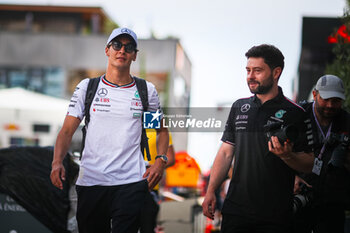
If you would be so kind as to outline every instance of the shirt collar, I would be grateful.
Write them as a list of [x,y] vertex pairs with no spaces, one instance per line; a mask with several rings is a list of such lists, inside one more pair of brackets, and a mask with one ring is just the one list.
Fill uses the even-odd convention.
[[[272,99],[269,100],[264,103],[264,104],[271,103],[279,103],[284,99],[284,95],[281,87],[279,85],[278,87],[278,92],[277,96],[276,96]],[[261,101],[260,100],[257,96],[256,93],[253,97],[253,101],[258,104],[261,105]]]
[[135,80],[132,76],[132,81],[131,83],[119,86],[119,85],[109,82],[105,77],[105,75],[103,75],[102,78],[102,82],[107,85],[112,87],[119,88],[129,88],[135,85]]

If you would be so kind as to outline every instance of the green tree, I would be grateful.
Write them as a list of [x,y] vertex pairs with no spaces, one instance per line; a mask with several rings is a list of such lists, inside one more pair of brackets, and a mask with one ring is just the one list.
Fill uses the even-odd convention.
[[113,30],[114,29],[119,27],[119,25],[112,20],[108,18],[107,18],[104,25],[103,24],[104,29],[103,27],[103,32],[107,35],[109,35]]
[[344,10],[344,14],[341,19],[345,26],[345,36],[338,35],[340,33],[335,33],[337,41],[334,46],[333,51],[335,58],[332,64],[327,65],[326,69],[326,73],[333,74],[337,76],[343,80],[344,84],[346,99],[344,103],[344,107],[348,110],[350,110],[350,0],[346,0],[346,6]]

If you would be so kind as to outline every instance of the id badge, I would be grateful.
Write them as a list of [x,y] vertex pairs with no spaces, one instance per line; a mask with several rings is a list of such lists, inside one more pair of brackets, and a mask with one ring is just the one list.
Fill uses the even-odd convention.
[[314,159],[314,163],[313,167],[312,172],[317,175],[320,175],[323,163],[323,161],[318,158],[316,158]]

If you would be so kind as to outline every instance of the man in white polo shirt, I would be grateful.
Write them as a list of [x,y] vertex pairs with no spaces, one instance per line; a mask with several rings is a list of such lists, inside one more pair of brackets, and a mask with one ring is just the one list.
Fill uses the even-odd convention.
[[[128,28],[119,28],[114,30],[109,37],[105,49],[105,53],[108,58],[107,73],[101,76],[96,93],[90,108],[90,119],[86,134],[85,145],[83,150],[79,175],[76,184],[78,197],[77,216],[78,225],[80,233],[137,232],[139,224],[139,215],[148,189],[152,189],[160,180],[166,164],[166,155],[169,137],[167,129],[162,127],[157,130],[158,137],[157,144],[159,155],[153,166],[146,171],[140,146],[142,126],[141,120],[143,107],[134,79],[130,74],[130,64],[137,59],[137,35]],[[78,85],[72,97],[70,106],[62,128],[57,137],[52,165],[51,180],[56,187],[63,189],[62,181],[65,177],[65,171],[62,162],[68,150],[73,135],[85,115],[85,100],[89,79],[84,79]],[[149,102],[148,111],[161,111],[157,92],[153,84],[147,82],[148,102]]]

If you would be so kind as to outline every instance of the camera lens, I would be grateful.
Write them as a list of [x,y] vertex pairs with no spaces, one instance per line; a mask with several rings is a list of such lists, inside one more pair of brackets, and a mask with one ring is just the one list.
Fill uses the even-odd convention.
[[297,139],[299,135],[298,128],[296,126],[290,125],[285,128],[285,132],[286,138],[292,142],[295,142]]
[[279,140],[279,141],[282,145],[285,141],[295,142],[298,137],[299,133],[297,127],[292,125],[290,125],[281,129],[275,133],[275,137],[276,135]]

